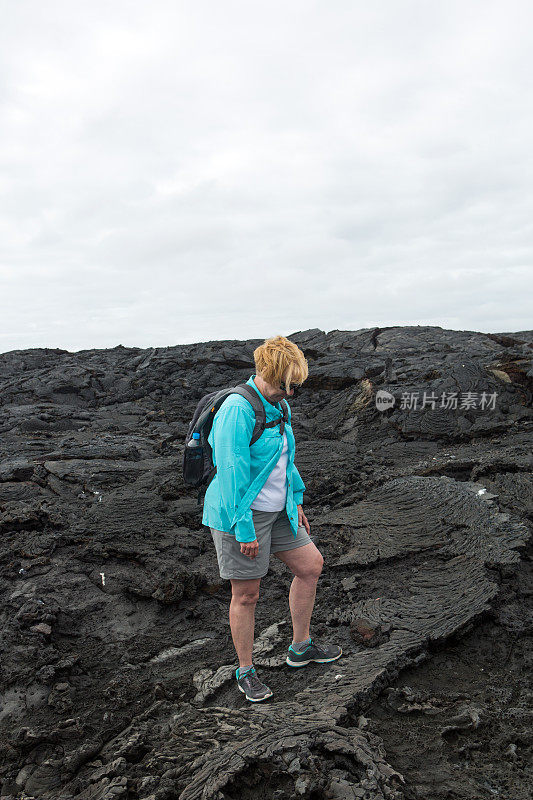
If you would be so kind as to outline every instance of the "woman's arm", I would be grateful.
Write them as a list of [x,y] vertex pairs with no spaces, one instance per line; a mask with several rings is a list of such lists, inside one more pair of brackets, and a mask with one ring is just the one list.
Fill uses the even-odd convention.
[[[222,504],[229,518],[232,519],[240,502],[250,485],[250,441],[255,425],[255,417],[250,406],[250,411],[242,406],[234,404],[228,406],[222,405],[215,417],[213,424],[214,455],[216,460],[217,476]],[[249,509],[235,525],[235,534],[237,542],[248,542],[255,541],[256,535],[253,523],[252,509]]]
[[292,477],[294,499],[297,506],[303,504],[303,494],[306,489],[305,485],[297,469],[295,464],[293,462],[292,471]]

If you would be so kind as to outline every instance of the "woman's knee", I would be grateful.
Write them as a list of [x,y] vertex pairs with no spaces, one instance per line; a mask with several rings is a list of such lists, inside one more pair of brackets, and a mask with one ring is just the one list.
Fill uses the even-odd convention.
[[255,593],[249,592],[242,592],[237,595],[233,595],[233,599],[238,603],[242,605],[247,605],[249,606],[257,604],[259,597],[259,592]]
[[259,598],[260,579],[255,580],[232,580],[232,598],[237,602],[244,605],[255,605]]
[[313,574],[316,578],[318,580],[322,572],[324,561],[323,557],[319,551],[313,565]]
[[302,566],[296,574],[300,577],[306,580],[313,580],[317,581],[321,574],[323,567],[324,560],[318,549],[314,556],[306,564]]

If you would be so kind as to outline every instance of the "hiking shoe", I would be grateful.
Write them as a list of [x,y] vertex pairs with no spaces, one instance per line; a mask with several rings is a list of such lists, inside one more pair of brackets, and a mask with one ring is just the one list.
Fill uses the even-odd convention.
[[270,688],[261,682],[256,672],[255,667],[252,667],[237,679],[238,688],[245,694],[246,698],[252,702],[259,702],[271,697],[273,693]]
[[342,648],[337,645],[321,645],[311,639],[310,643],[301,653],[297,652],[290,646],[286,661],[287,664],[292,667],[300,667],[309,664],[311,661],[319,663],[326,663],[331,662],[339,658],[342,654]]

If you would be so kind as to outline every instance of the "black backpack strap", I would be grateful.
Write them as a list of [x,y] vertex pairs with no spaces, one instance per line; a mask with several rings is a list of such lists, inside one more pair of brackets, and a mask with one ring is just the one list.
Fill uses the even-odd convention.
[[201,431],[207,419],[210,415],[214,416],[214,415],[227,396],[233,392],[233,389],[223,389],[212,393],[205,398],[203,407],[197,417],[191,422],[188,436],[192,435],[193,431]]
[[266,424],[266,414],[264,406],[256,391],[248,384],[244,383],[239,385],[233,389],[233,392],[240,394],[250,401],[255,411],[256,421],[253,433],[250,442],[250,446],[259,439],[262,433],[265,428],[274,427],[280,423],[280,433],[283,434],[284,430],[284,426],[288,421],[288,404],[284,399],[280,403],[282,410],[282,416]]
[[255,424],[251,439],[250,440],[250,446],[259,439],[265,427],[269,427],[266,423],[266,414],[264,406],[256,391],[252,387],[245,383],[235,386],[232,392],[239,394],[250,402],[255,412]]

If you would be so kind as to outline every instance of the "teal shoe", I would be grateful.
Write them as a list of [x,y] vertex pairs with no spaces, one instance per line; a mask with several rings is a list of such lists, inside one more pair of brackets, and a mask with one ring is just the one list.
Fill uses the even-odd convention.
[[273,693],[267,685],[263,684],[257,675],[255,668],[252,665],[251,669],[247,670],[244,674],[237,679],[237,684],[240,691],[244,693],[247,699],[252,702],[260,702],[272,696]]
[[297,652],[290,645],[286,661],[287,664],[292,667],[299,667],[307,665],[311,662],[324,663],[328,663],[337,660],[342,654],[342,648],[337,645],[321,645],[311,639],[310,643],[301,653]]

